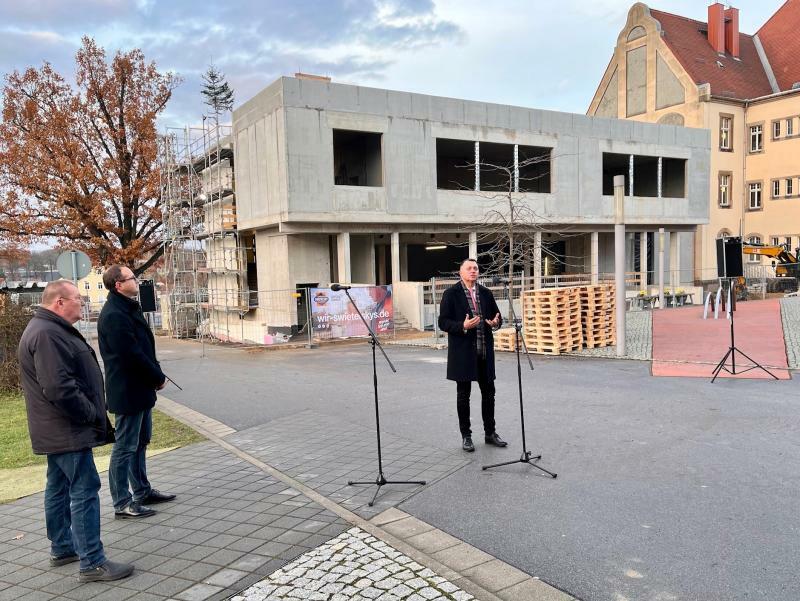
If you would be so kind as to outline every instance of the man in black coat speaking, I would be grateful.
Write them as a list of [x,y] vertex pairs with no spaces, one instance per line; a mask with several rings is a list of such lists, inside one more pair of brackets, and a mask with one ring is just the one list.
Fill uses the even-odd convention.
[[460,281],[443,292],[438,323],[440,329],[448,333],[448,350],[447,379],[457,382],[457,410],[462,438],[462,448],[469,453],[475,451],[471,436],[470,409],[471,381],[477,381],[481,391],[482,403],[482,416],[486,443],[500,447],[508,446],[495,431],[494,409],[495,393],[495,374],[493,336],[492,332],[503,323],[494,297],[490,290],[477,283],[479,269],[476,259],[465,259],[459,269]]
[[106,394],[109,411],[115,414],[116,441],[113,448],[109,468],[109,480],[116,518],[142,518],[156,513],[146,505],[171,501],[176,496],[162,493],[151,487],[147,478],[145,456],[152,432],[152,410],[156,401],[156,392],[165,386],[166,378],[156,357],[155,340],[136,299],[138,292],[138,281],[130,269],[119,265],[113,265],[104,272],[103,282],[109,293],[98,320],[98,340],[106,375]]

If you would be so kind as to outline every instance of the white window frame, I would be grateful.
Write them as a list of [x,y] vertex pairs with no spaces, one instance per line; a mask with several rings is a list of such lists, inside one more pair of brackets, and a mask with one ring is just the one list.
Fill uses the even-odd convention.
[[748,195],[748,206],[749,210],[758,210],[762,208],[762,184],[759,182],[751,182],[748,187],[749,192]]
[[731,150],[731,135],[730,137],[732,122],[732,117],[728,116],[720,116],[720,133],[719,144],[721,150]]
[[720,173],[718,176],[718,202],[720,207],[726,208],[730,207],[730,189],[731,173]]
[[[751,263],[761,263],[761,255],[750,254],[752,255],[748,255],[748,261]],[[747,241],[751,244],[761,244],[763,239],[759,236],[750,236]]]
[[773,122],[773,128],[772,135],[773,133],[773,138],[776,139],[781,137],[781,120],[777,120]]
[[786,136],[792,136],[793,134],[793,117],[792,119],[791,117],[786,119]]
[[757,125],[750,126],[750,152],[760,152],[763,148],[763,128],[761,124]]
[[88,281],[84,283],[84,286],[85,290],[90,290],[90,281],[89,283]]
[[777,179],[772,181],[772,198],[778,198],[780,195],[780,180]]
[[793,195],[793,179],[791,178],[786,178],[785,183],[785,194],[787,197]]

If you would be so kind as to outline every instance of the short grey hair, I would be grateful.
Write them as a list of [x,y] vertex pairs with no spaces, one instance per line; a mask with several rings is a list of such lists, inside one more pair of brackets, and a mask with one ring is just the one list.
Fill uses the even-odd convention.
[[59,279],[48,283],[43,292],[42,297],[41,304],[45,306],[51,305],[59,298],[63,297],[71,291],[70,288],[78,289],[75,283],[69,280],[63,279]]

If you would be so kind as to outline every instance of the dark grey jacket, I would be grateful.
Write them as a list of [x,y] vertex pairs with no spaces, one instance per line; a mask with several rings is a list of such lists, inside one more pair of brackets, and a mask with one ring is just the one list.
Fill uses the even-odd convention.
[[111,290],[101,311],[98,323],[98,340],[100,352],[104,362],[107,402],[109,410],[114,414],[133,415],[150,409],[155,405],[157,388],[165,382],[166,378],[157,359],[154,337],[142,313],[139,303]]
[[54,454],[76,451],[103,445],[112,440],[113,431],[106,415],[103,376],[94,352],[78,331],[55,313],[39,307],[23,333],[18,349],[21,378],[26,404],[29,431],[34,454]]

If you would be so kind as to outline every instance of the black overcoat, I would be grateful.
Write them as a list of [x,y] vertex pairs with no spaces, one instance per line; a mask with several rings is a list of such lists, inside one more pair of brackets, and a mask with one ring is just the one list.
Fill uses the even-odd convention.
[[156,401],[156,389],[167,380],[157,361],[154,337],[143,315],[139,303],[111,290],[101,311],[98,321],[98,340],[106,377],[106,398],[109,411],[116,414],[131,415],[142,412],[153,407]]
[[18,355],[32,449],[35,454],[55,454],[79,451],[103,445],[112,440],[113,430],[106,414],[104,394],[103,375],[93,350],[78,331],[57,314],[40,307],[26,327],[19,344]]
[[[448,333],[448,350],[447,379],[457,381],[478,381],[477,361],[477,327],[464,333],[463,324],[466,315],[473,316],[460,280],[445,291],[442,297],[438,322],[439,328]],[[483,314],[483,318],[479,327],[483,328],[486,347],[486,363],[487,377],[490,381],[495,379],[494,350],[492,329],[484,319],[492,319],[500,313],[492,292],[483,286],[476,284]]]

